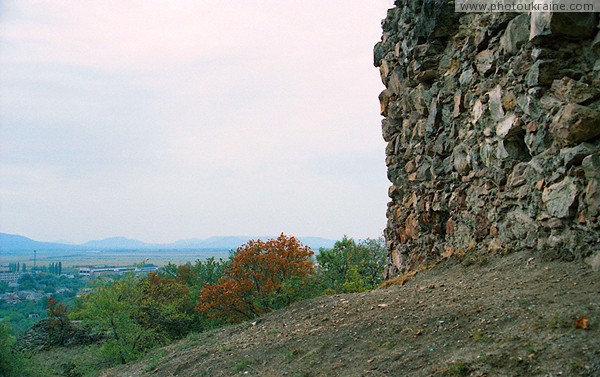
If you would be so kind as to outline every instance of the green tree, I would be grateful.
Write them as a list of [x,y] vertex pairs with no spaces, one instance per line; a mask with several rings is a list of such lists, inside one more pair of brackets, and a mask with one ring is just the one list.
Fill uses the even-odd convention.
[[34,278],[31,274],[28,273],[21,276],[18,281],[20,290],[36,290],[37,288],[37,284]]
[[145,328],[134,320],[136,313],[135,301],[139,294],[139,290],[135,276],[131,275],[126,275],[115,283],[103,282],[96,287],[94,292],[80,302],[72,315],[73,319],[80,319],[96,333],[104,333],[109,337],[102,348],[102,352],[108,359],[118,363],[124,363],[136,359],[146,350],[160,344],[159,336],[153,330]]
[[163,338],[169,340],[177,339],[182,337],[194,329],[196,321],[196,314],[194,308],[194,304],[189,295],[189,289],[182,283],[173,278],[162,276],[155,273],[150,273],[147,277],[139,280],[138,283],[139,295],[136,300],[136,311],[134,315],[134,319],[145,328],[153,331],[158,334]]
[[[170,263],[162,269],[161,276],[173,278],[179,283],[185,285],[189,291],[188,296],[192,302],[198,302],[201,291],[206,284],[216,284],[220,278],[224,276],[225,270],[230,266],[231,260],[216,259],[212,257],[204,261],[198,260],[193,265],[189,262],[184,265],[177,265]],[[224,323],[220,318],[209,317],[203,313],[196,311],[193,326],[188,329],[192,331],[197,330],[203,330],[220,326]]]
[[201,285],[210,284],[214,284],[224,275],[226,270],[231,264],[231,260],[226,260],[220,259],[217,261],[213,256],[205,261],[197,260],[195,264],[192,266],[192,270],[198,275],[198,281]]
[[6,292],[9,288],[8,283],[4,281],[0,281],[0,294],[2,294]]
[[137,277],[132,274],[127,274],[117,281],[98,285],[93,293],[79,301],[72,315],[73,319],[80,319],[95,332],[104,333],[109,337],[102,350],[105,356],[114,362],[123,363],[136,359],[149,349],[182,337],[193,330],[199,329],[198,316],[186,285],[171,277],[151,273],[145,277]]
[[383,271],[385,266],[386,254],[383,239],[369,239],[357,242],[350,238],[344,236],[341,241],[337,241],[332,249],[321,249],[316,258],[318,263],[318,274],[326,288],[326,291],[331,293],[350,292],[358,292],[372,289],[378,286],[381,282],[383,278]]
[[196,260],[195,264],[188,263],[183,265],[177,265],[170,263],[163,267],[161,274],[175,279],[184,284],[192,291],[197,287],[202,288],[206,283],[211,284],[215,284],[224,274],[227,269],[230,265],[232,261],[220,259],[216,260],[213,256],[204,261],[200,260]]
[[179,266],[171,262],[170,261],[167,265],[163,266],[163,267],[160,272],[162,275],[174,278],[178,277],[177,276],[177,271]]

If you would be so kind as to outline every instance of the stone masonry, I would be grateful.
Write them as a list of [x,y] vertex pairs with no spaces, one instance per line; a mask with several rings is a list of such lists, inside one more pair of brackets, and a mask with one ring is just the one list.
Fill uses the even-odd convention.
[[398,0],[382,22],[383,36],[374,49],[374,61],[386,88],[380,95],[383,137],[387,143],[386,162],[390,183],[386,233],[389,262],[385,277],[390,278],[453,254],[470,252],[501,253],[530,249],[549,259],[573,260],[588,257],[597,259],[600,249],[600,33],[597,13],[454,13],[454,2],[442,0]]

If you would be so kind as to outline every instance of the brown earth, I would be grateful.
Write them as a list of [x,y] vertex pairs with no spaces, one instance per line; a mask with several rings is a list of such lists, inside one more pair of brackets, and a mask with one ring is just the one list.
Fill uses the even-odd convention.
[[393,286],[364,293],[337,295],[301,302],[256,320],[192,336],[180,342],[153,352],[140,362],[106,371],[105,376],[431,376],[600,376],[600,274],[583,263],[548,262],[539,260],[538,255],[522,252],[503,257],[466,256],[461,259],[446,260],[430,270],[419,273],[402,286]]

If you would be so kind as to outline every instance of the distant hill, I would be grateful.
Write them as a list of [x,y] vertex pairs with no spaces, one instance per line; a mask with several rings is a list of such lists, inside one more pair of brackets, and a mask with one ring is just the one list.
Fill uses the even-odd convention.
[[[53,243],[36,241],[26,237],[12,234],[0,233],[0,250],[5,251],[36,250],[117,250],[170,249],[235,249],[252,239],[260,239],[264,240],[275,238],[274,236],[216,236],[205,239],[196,239],[180,240],[172,243],[158,244],[146,243],[142,241],[123,237],[113,237],[100,240],[94,240],[81,244]],[[315,250],[322,248],[331,248],[336,241],[329,239],[318,237],[297,237],[301,242]]]
[[113,237],[100,240],[92,240],[80,245],[80,246],[85,248],[102,249],[113,249],[111,250],[120,249],[145,249],[150,248],[158,246],[156,245],[148,244],[138,240],[125,238],[126,237]]
[[39,242],[23,236],[3,233],[0,233],[0,250],[4,251],[9,250],[13,251],[28,250],[65,250],[77,248],[77,246],[68,244],[44,242]]

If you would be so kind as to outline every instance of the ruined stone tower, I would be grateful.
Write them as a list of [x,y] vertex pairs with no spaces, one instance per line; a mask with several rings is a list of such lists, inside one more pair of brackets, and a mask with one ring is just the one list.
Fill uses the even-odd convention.
[[545,258],[576,259],[600,253],[599,215],[600,211],[600,39],[597,13],[455,13],[453,2],[444,0],[398,0],[382,23],[384,36],[374,49],[375,64],[386,88],[380,95],[383,137],[387,143],[386,162],[390,183],[386,233],[389,258],[387,277],[419,267],[430,261],[469,251],[499,253],[532,249]]

